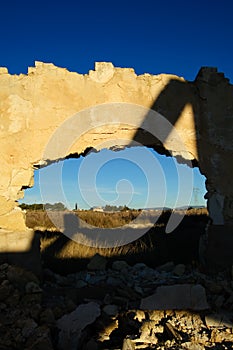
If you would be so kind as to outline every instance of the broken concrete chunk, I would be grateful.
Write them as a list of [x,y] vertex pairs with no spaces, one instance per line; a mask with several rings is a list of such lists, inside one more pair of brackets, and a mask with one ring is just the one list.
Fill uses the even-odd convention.
[[181,344],[182,348],[182,349],[189,350],[205,350],[205,349],[204,345],[197,344],[197,343],[190,342],[186,342]]
[[118,260],[114,261],[112,265],[112,269],[115,270],[120,271],[124,269],[128,269],[129,267],[129,266],[126,261],[123,260],[119,261],[121,260]]
[[135,345],[134,344],[131,340],[126,338],[125,340],[124,338],[122,350],[133,350],[135,349]]
[[203,310],[210,308],[207,302],[205,290],[201,285],[197,284],[196,285],[190,284],[177,284],[179,285],[164,286],[158,287],[154,294],[143,299],[141,301],[140,309],[145,310],[169,310],[180,309]]
[[112,305],[110,304],[105,306],[104,305],[103,310],[106,314],[110,316],[114,316],[117,315],[118,311],[118,306],[116,305]]
[[207,315],[205,318],[205,322],[207,327],[210,328],[214,327],[218,328],[222,328],[226,327],[233,328],[233,323],[231,320],[232,317],[229,317],[229,315],[225,313],[221,313],[217,314],[218,313],[212,313],[214,314]]
[[[210,341],[214,343],[231,342],[233,342],[233,334],[223,330],[220,330],[216,328],[214,328],[211,333],[211,336]],[[232,344],[231,347],[232,349]]]
[[158,268],[157,266],[157,271],[162,272],[171,272],[174,268],[174,262],[170,261],[172,262],[168,262],[164,264],[159,266]]
[[180,276],[184,275],[185,271],[186,268],[184,264],[180,264],[176,265],[173,271],[174,275],[179,276]]
[[178,341],[181,341],[182,339],[182,337],[175,327],[169,322],[166,322],[165,326],[165,330],[170,339],[174,339],[173,338]]
[[83,304],[79,306],[72,312],[61,317],[57,322],[57,326],[60,331],[59,335],[58,348],[62,350],[64,349],[75,350],[77,349],[80,336],[83,329],[88,325],[93,323],[96,319],[96,318],[100,316],[100,308],[98,304],[94,302],[91,302],[87,304]]
[[97,254],[94,255],[91,259],[87,266],[88,269],[91,270],[105,270],[106,268],[107,260],[103,257],[97,253]]

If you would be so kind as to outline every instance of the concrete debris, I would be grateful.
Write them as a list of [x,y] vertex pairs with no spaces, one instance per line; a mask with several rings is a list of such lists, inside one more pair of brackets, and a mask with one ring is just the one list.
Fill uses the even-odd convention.
[[174,274],[178,276],[182,276],[185,272],[185,265],[183,264],[179,264],[177,265],[176,265],[173,271]]
[[93,323],[100,314],[100,308],[98,304],[93,302],[89,302],[91,303],[79,305],[74,311],[69,314],[62,316],[57,322],[57,326],[60,331],[59,335],[59,339],[58,348],[62,350],[64,349],[75,350],[77,349],[77,344],[79,343],[79,339],[82,331],[86,326]]
[[179,309],[204,310],[209,308],[209,306],[206,299],[205,290],[201,285],[183,284],[178,284],[176,285],[168,286],[164,286],[158,287],[155,293],[150,296],[146,298],[142,299],[140,307],[143,310],[168,310]]
[[94,255],[93,258],[92,258],[87,266],[88,269],[91,270],[105,270],[107,262],[107,260],[103,257],[97,253],[97,254]]
[[126,338],[125,340],[124,338],[122,350],[135,350],[135,346],[133,342],[129,339]]
[[[110,268],[78,271],[67,275],[60,275],[46,268],[43,280],[39,281],[36,276],[21,268],[5,264],[0,265],[0,324],[1,336],[0,347],[4,349],[27,350],[71,350],[75,349],[86,350],[108,349],[131,350],[157,348],[162,350],[171,349],[202,350],[213,347],[217,344],[222,348],[233,348],[233,301],[231,297],[233,292],[231,275],[227,272],[213,275],[207,275],[190,265],[185,265],[180,275],[173,272],[178,265],[171,263],[165,267],[153,268],[141,263],[131,266],[121,261],[116,261]],[[142,294],[137,293],[137,286],[141,287]],[[223,298],[219,309],[219,297]]]
[[223,328],[227,327],[229,328],[233,328],[233,312],[230,316],[229,314],[225,312],[226,313],[217,313],[206,315],[205,320],[206,326],[209,328],[215,327],[218,328]]
[[178,341],[182,340],[182,337],[172,324],[168,322],[166,322],[165,325],[165,331],[167,334],[169,338],[173,339],[173,338]]

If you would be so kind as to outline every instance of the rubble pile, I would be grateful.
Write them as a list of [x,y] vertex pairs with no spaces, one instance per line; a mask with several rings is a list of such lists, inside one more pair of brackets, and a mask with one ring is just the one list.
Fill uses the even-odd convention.
[[103,257],[96,255],[90,261],[86,269],[65,276],[55,273],[48,268],[44,269],[42,280],[38,279],[34,274],[19,267],[4,264],[0,265],[0,349],[49,350],[53,349],[64,350],[88,350],[107,349],[122,350],[145,349],[186,349],[191,350],[214,349],[233,349],[233,281],[230,271],[220,272],[214,275],[207,275],[192,265],[175,264],[170,262],[156,268],[151,268],[140,262],[132,266],[121,260],[115,261],[109,266],[109,262]]

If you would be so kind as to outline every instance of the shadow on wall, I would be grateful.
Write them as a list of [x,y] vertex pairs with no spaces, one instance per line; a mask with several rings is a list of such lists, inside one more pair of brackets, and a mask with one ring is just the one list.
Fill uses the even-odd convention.
[[[200,69],[194,82],[190,82],[171,79],[165,87],[151,107],[151,109],[157,111],[167,119],[175,128],[179,123],[182,113],[187,106],[191,106],[194,118],[195,134],[197,155],[198,161],[195,158],[192,162],[194,166],[198,166],[201,172],[206,178],[206,186],[207,192],[205,196],[209,213],[211,223],[205,233],[201,238],[202,251],[204,255],[201,257],[210,270],[231,266],[233,262],[232,250],[233,244],[233,229],[232,220],[233,216],[231,195],[228,191],[233,187],[232,176],[233,169],[229,164],[232,154],[230,147],[232,143],[232,115],[226,118],[224,114],[229,103],[229,95],[232,96],[233,90],[229,83],[229,79],[225,78],[223,73],[219,73],[216,68],[204,67]],[[225,94],[218,92],[223,91],[227,85],[232,89],[225,90]],[[140,140],[140,133],[135,135],[135,139]],[[169,138],[170,129],[164,139]],[[144,122],[140,128],[144,129]],[[212,115],[216,124],[213,124]],[[205,88],[209,84],[209,90]],[[220,109],[225,107],[224,112]]]
[[[42,275],[41,263],[40,242],[40,234],[34,230],[30,230],[23,232],[14,232],[4,230],[0,230],[1,240],[1,245],[4,244],[5,246],[5,251],[1,246],[0,259],[0,265],[6,262],[15,265],[20,266],[26,269],[33,271],[37,276],[41,277]],[[14,251],[9,251],[8,246],[12,248],[15,245]],[[29,240],[28,237],[30,237],[30,245],[28,245]],[[26,242],[26,245],[23,243]]]
[[[165,130],[164,138],[164,142],[168,139],[173,127],[177,127],[180,119],[184,110],[188,105],[192,113],[191,118],[194,118],[193,122],[196,134],[192,137],[196,141],[197,159],[192,160],[193,165],[199,167],[201,173],[205,175],[207,179],[206,183],[207,191],[208,207],[213,226],[219,232],[225,230],[223,213],[224,205],[224,193],[218,193],[216,188],[222,188],[221,182],[222,178],[219,174],[219,168],[227,179],[231,177],[229,164],[223,165],[217,154],[217,147],[219,140],[223,140],[227,128],[230,130],[231,122],[230,118],[223,122],[225,127],[221,127],[218,120],[218,125],[213,125],[211,120],[207,120],[215,107],[209,104],[217,105],[219,101],[211,99],[205,91],[205,86],[207,83],[214,86],[214,87],[221,83],[225,85],[229,82],[222,74],[217,72],[216,68],[202,68],[199,72],[194,82],[181,81],[174,78],[170,80],[153,103],[151,109],[159,113],[171,123],[171,127]],[[233,262],[233,258],[223,250],[218,256],[220,264],[228,264]],[[142,130],[148,130],[148,125],[146,128],[147,116],[135,136],[132,145],[134,141],[142,143]],[[154,144],[154,149],[160,153],[168,154],[163,145],[159,140],[154,140],[149,140]],[[213,164],[212,152],[216,152],[216,164]],[[214,143],[212,143],[211,135],[214,129]],[[212,250],[210,254],[216,254],[216,249]],[[70,237],[76,232],[72,232],[67,235]],[[180,161],[185,161],[180,156]],[[71,224],[71,230],[75,231]],[[225,124],[229,121],[229,125]],[[62,246],[58,249],[62,250]],[[231,227],[228,231],[233,229]]]
[[[216,69],[208,68],[200,70],[194,83],[192,82],[181,81],[176,79],[171,79],[164,88],[151,107],[151,109],[158,112],[168,120],[172,125],[170,131],[169,128],[164,136],[164,142],[168,138],[174,125],[175,128],[181,117],[182,112],[187,105],[191,106],[193,111],[197,145],[198,161],[194,159],[193,164],[199,167],[201,173],[205,175],[207,179],[208,199],[208,205],[211,206],[211,201],[213,200],[214,204],[219,203],[219,207],[217,204],[218,217],[218,222],[213,222],[214,224],[223,225],[224,223],[222,212],[224,201],[216,201],[216,190],[212,183],[212,179],[215,179],[216,174],[210,173],[210,169],[212,172],[217,171],[213,166],[210,155],[213,150],[212,146],[209,141],[208,137],[205,137],[205,133],[209,126],[209,121],[204,118],[209,107],[207,99],[203,94],[202,84],[206,84],[206,80],[205,72],[208,71],[210,76],[217,78],[220,77],[225,83],[224,78]],[[223,133],[227,127],[225,124],[224,128],[218,128],[216,125],[214,129],[216,140],[220,140],[224,137]],[[71,237],[76,234],[75,230],[70,222],[66,222],[65,235],[69,229],[68,236]],[[60,239],[60,242],[56,242],[56,252],[62,251],[64,244],[65,244],[64,239]],[[158,145],[158,139],[156,143],[159,153],[163,153],[165,150],[162,144]],[[140,142],[141,136],[140,130],[135,135],[133,142],[134,141]],[[144,124],[146,123],[147,117],[145,119],[140,128],[142,130],[146,129]],[[230,175],[226,173],[230,169],[226,166],[226,172],[223,174],[230,179]],[[215,221],[215,216],[211,218]]]

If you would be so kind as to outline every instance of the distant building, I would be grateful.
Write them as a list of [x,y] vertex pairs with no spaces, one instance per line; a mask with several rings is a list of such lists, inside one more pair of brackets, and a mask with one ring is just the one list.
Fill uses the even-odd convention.
[[98,212],[104,212],[104,209],[101,207],[94,207],[90,209],[93,211]]

